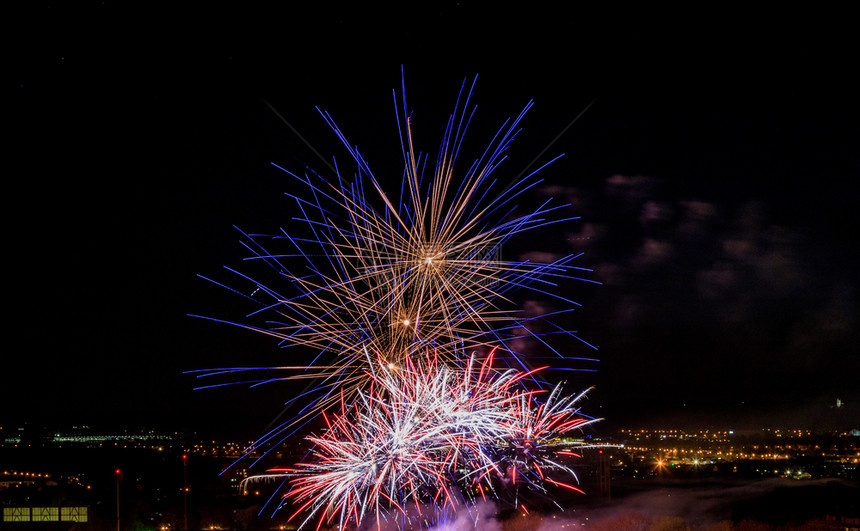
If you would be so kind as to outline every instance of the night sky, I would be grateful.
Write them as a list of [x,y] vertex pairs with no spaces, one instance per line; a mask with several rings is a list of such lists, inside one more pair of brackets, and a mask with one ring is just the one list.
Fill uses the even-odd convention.
[[[566,154],[546,171],[537,196],[551,195],[572,205],[564,213],[583,217],[525,242],[522,253],[586,253],[578,260],[602,286],[571,282],[559,289],[584,305],[565,324],[599,347],[597,371],[572,375],[571,386],[596,386],[584,410],[607,419],[604,429],[690,422],[706,425],[814,423],[832,414],[837,397],[855,410],[860,401],[856,227],[860,169],[860,88],[852,78],[859,42],[845,12],[602,12],[517,6],[516,10],[487,10],[468,1],[379,11],[328,4],[274,11],[241,3],[215,10],[154,3],[107,2],[35,3],[6,19],[7,144],[5,226],[9,292],[0,423],[179,428],[253,436],[272,420],[295,388],[288,385],[197,391],[188,370],[227,366],[285,363],[284,354],[266,337],[192,318],[186,314],[238,317],[232,297],[196,276],[216,276],[245,257],[235,226],[255,233],[291,228],[292,204],[283,192],[300,193],[294,182],[269,164],[328,171],[324,162],[268,108],[267,101],[321,154],[346,162],[348,156],[313,107],[327,109],[381,175],[399,175],[400,154],[391,91],[399,86],[403,64],[417,141],[434,153],[462,81],[477,74],[477,110],[470,154],[479,156],[490,131],[533,99],[536,104],[498,177],[514,177],[548,146],[540,161]],[[583,345],[570,344],[571,355],[592,355]],[[549,301],[529,300],[530,309],[547,309]],[[564,130],[593,101],[580,120]]]

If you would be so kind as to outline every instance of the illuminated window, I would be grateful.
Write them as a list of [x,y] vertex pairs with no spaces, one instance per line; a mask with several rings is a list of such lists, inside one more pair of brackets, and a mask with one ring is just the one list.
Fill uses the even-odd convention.
[[87,522],[87,507],[61,507],[61,520],[64,521]]
[[55,521],[59,521],[59,507],[32,507],[32,521],[37,522]]
[[7,507],[3,509],[3,522],[30,522],[30,509],[27,507]]

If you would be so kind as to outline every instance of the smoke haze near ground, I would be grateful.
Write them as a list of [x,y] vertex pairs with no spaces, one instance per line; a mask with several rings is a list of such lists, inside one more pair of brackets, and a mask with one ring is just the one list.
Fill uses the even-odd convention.
[[[612,529],[650,529],[657,524],[691,526],[697,529],[731,529],[731,521],[767,519],[770,524],[801,524],[807,520],[857,509],[860,487],[853,483],[835,479],[806,480],[802,481],[779,478],[751,481],[716,481],[696,484],[672,482],[599,505],[579,504],[568,511],[544,514],[516,512],[506,519],[499,516],[504,507],[491,502],[482,502],[465,511],[462,506],[456,511],[434,512],[430,506],[421,506],[421,517],[413,504],[407,510],[414,529],[428,529],[432,531],[555,531],[574,528],[589,528],[601,531]],[[391,519],[383,519],[379,525],[372,517],[362,524],[359,531],[397,531],[405,529]]]

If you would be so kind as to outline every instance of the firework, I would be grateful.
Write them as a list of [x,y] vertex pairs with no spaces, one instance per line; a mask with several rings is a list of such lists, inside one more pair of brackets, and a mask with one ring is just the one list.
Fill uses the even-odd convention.
[[[457,363],[457,352],[485,351],[496,344],[513,352],[512,367],[527,367],[510,342],[523,334],[532,335],[529,320],[507,296],[516,288],[529,288],[567,301],[553,289],[559,279],[577,277],[578,268],[571,265],[576,255],[567,255],[550,264],[502,259],[500,249],[512,236],[565,220],[552,218],[563,205],[546,204],[518,215],[515,202],[525,191],[539,183],[535,171],[502,188],[494,176],[531,103],[513,120],[503,123],[482,155],[465,166],[458,158],[474,108],[470,107],[471,89],[465,92],[465,84],[447,125],[435,164],[430,171],[428,157],[417,153],[412,138],[412,121],[404,99],[400,129],[403,149],[403,184],[399,197],[389,197],[357,148],[352,147],[328,113],[321,113],[349,151],[356,166],[351,180],[339,173],[328,179],[316,174],[298,175],[284,170],[307,186],[309,198],[295,196],[297,220],[307,226],[302,237],[285,232],[271,236],[244,234],[250,261],[268,265],[281,280],[279,287],[229,268],[247,288],[227,288],[258,305],[245,322],[230,322],[277,338],[282,346],[310,346],[324,363],[301,367],[302,373],[286,378],[317,378],[321,390],[361,385],[366,363],[365,352],[378,353],[390,363],[398,364],[429,346],[449,363]],[[253,324],[255,318],[267,319],[264,324]],[[221,368],[201,375],[222,374]]]
[[403,515],[408,502],[416,506],[427,499],[455,510],[462,496],[472,497],[495,491],[502,482],[517,484],[517,478],[540,477],[540,481],[576,489],[569,484],[549,478],[543,469],[561,470],[576,479],[574,472],[554,459],[551,441],[594,420],[581,416],[574,405],[581,396],[560,398],[560,387],[553,390],[547,400],[539,404],[534,395],[518,384],[530,373],[519,371],[493,372],[491,355],[479,364],[473,356],[463,369],[440,366],[436,357],[425,356],[429,360],[367,374],[372,383],[352,404],[342,403],[341,414],[325,415],[327,429],[320,435],[308,437],[316,448],[308,461],[283,472],[280,477],[293,477],[287,496],[297,507],[293,516],[306,512],[302,526],[318,514],[320,524],[355,522],[356,526],[369,514],[379,515],[390,508]]
[[[272,470],[247,481],[290,480],[285,500],[305,524],[317,517],[319,525],[359,523],[370,514],[405,514],[406,504],[428,502],[455,510],[459,503],[495,494],[505,484],[516,486],[524,482],[545,493],[548,484],[578,490],[570,483],[549,477],[559,473],[576,478],[558,457],[568,450],[556,450],[559,437],[592,421],[575,406],[581,395],[565,396],[559,387],[544,392],[524,357],[512,348],[516,340],[533,334],[530,321],[509,296],[523,287],[575,305],[554,290],[559,279],[579,278],[571,254],[548,264],[502,258],[501,246],[517,235],[565,220],[555,218],[562,205],[545,204],[521,212],[515,201],[540,181],[533,172],[502,186],[494,177],[532,102],[514,119],[503,123],[481,156],[463,165],[459,156],[474,109],[470,102],[473,87],[464,84],[447,124],[436,160],[418,152],[413,142],[411,116],[404,99],[397,105],[403,160],[402,185],[398,196],[388,195],[359,150],[350,144],[329,113],[320,112],[349,152],[355,167],[352,175],[297,174],[284,170],[307,187],[307,197],[292,196],[303,233],[282,231],[278,236],[243,234],[250,261],[275,271],[279,284],[257,280],[258,276],[228,268],[242,286],[227,288],[257,305],[244,322],[225,321],[275,337],[282,346],[308,347],[316,356],[310,364],[264,368],[244,367],[201,371],[200,377],[262,369],[290,371],[283,377],[265,377],[254,384],[283,379],[312,379],[307,393],[311,404],[256,442],[254,446],[276,445],[321,413],[325,428],[307,439],[314,446],[310,457],[292,468]],[[505,352],[504,367],[494,367],[496,347]]]

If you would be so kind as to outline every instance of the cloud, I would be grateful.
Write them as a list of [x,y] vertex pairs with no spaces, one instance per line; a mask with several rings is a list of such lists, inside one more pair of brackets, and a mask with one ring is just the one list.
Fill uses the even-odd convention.
[[611,262],[602,262],[594,265],[595,276],[593,276],[605,286],[619,287],[625,285],[626,273],[626,269],[619,264]]
[[664,265],[674,259],[675,255],[675,247],[671,242],[650,238],[645,238],[634,257],[630,261],[632,267],[636,269],[646,269]]
[[731,238],[723,240],[722,244],[722,251],[730,258],[736,260],[742,263],[752,263],[754,257],[756,252],[756,245],[752,240],[737,238]]
[[684,210],[686,219],[700,222],[712,220],[717,214],[717,209],[712,203],[699,200],[688,200],[686,201],[681,201],[680,203]]
[[712,268],[699,271],[696,276],[696,288],[699,295],[703,298],[711,301],[725,299],[739,284],[740,278],[740,274],[732,263],[728,262],[718,262]]
[[[428,504],[418,505],[414,503],[407,504],[405,514],[397,513],[382,515],[378,520],[374,517],[365,519],[359,528],[360,531],[400,531],[404,529],[428,529],[428,531],[502,531],[502,525],[495,517],[498,508],[491,502],[482,502],[466,507],[460,502],[456,502],[457,508],[452,510],[449,504],[442,508]],[[404,521],[413,522],[412,526],[403,526]]]
[[[707,399],[725,402],[741,391],[747,400],[772,398],[797,385],[816,387],[805,392],[820,393],[831,381],[844,385],[844,360],[858,339],[856,282],[851,273],[854,260],[849,248],[832,239],[830,229],[817,228],[793,213],[793,208],[776,195],[766,200],[751,200],[741,194],[679,195],[672,183],[649,177],[616,175],[605,180],[602,188],[547,187],[542,191],[582,201],[572,209],[583,220],[570,228],[560,247],[544,247],[530,258],[541,263],[572,252],[585,252],[576,265],[594,270],[588,277],[604,284],[593,292],[571,283],[564,286],[565,296],[583,303],[585,311],[570,316],[569,323],[601,346],[603,356],[629,356],[632,363],[645,363],[645,352],[659,352],[656,357],[662,364],[686,366],[690,352],[731,360],[733,364],[717,365],[713,370],[728,382]],[[684,386],[668,380],[663,383],[667,389],[680,389]],[[524,351],[537,348],[522,341],[515,346]],[[804,381],[813,371],[821,375],[808,384]],[[753,388],[750,384],[755,373],[763,375]],[[639,344],[639,349],[628,349],[629,344]]]
[[625,295],[614,304],[615,308],[612,321],[614,326],[620,329],[629,328],[634,326],[642,321],[645,317],[645,309],[639,299],[630,295]]
[[672,210],[667,204],[655,201],[656,200],[649,200],[643,205],[642,212],[639,217],[639,221],[644,225],[666,222],[670,220],[672,214]]
[[552,263],[561,258],[562,256],[558,254],[547,252],[537,251],[533,251],[524,254],[520,256],[520,261],[527,261],[537,263]]
[[523,311],[526,317],[535,317],[547,314],[551,309],[548,305],[542,302],[533,300],[528,300],[523,303]]

